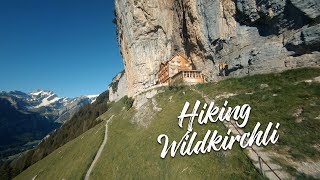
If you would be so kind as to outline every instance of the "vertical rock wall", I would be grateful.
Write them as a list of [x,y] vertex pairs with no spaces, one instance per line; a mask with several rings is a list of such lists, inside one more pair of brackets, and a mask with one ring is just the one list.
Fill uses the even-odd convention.
[[144,89],[154,85],[156,82],[156,75],[159,69],[160,62],[167,60],[175,50],[175,48],[180,48],[181,40],[179,36],[179,29],[175,26],[178,22],[173,9],[173,0],[158,1],[156,0],[116,0],[116,8],[118,31],[118,38],[125,66],[128,82],[128,92],[130,96]]
[[128,83],[128,95],[131,96],[148,88],[155,84],[160,62],[166,61],[177,52],[185,53],[193,62],[198,70],[202,70],[208,81],[220,80],[217,67],[220,62],[229,64],[228,76],[241,76],[253,74],[280,71],[290,68],[319,65],[319,41],[319,3],[313,0],[266,0],[260,1],[248,0],[121,0],[115,0],[119,43],[125,65]]
[[122,71],[113,78],[112,82],[109,86],[109,101],[117,101],[121,99],[123,97],[127,95],[128,95],[128,86],[127,77],[125,71]]

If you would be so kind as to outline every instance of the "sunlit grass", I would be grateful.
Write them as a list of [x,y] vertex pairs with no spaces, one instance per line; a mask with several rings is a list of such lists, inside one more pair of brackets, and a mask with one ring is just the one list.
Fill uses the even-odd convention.
[[[229,100],[229,105],[233,106],[246,103],[252,107],[250,119],[245,129],[250,132],[253,129],[257,122],[261,122],[265,128],[268,122],[281,123],[279,130],[280,137],[277,145],[267,147],[283,153],[285,148],[287,153],[297,160],[307,158],[320,159],[320,152],[314,147],[320,143],[320,120],[317,118],[320,114],[320,83],[312,82],[314,83],[303,82],[320,76],[320,68],[306,68],[291,70],[277,74],[258,75],[235,79],[230,79],[216,83],[202,85],[198,86],[198,89],[209,95],[213,100],[218,94],[227,93],[233,93],[239,95],[224,99],[218,99],[218,104],[222,105],[225,100]],[[267,88],[261,88],[261,84],[268,84]],[[301,114],[295,115],[301,109]]]
[[[185,122],[183,130],[179,127],[177,118],[184,104],[187,100],[192,104],[197,100],[203,100],[198,94],[185,88],[177,90],[168,90],[164,93],[159,94],[156,98],[158,105],[162,108],[162,112],[157,112],[150,125],[146,128],[141,127],[131,121],[136,111],[132,109],[116,114],[110,127],[108,142],[103,154],[92,174],[92,179],[101,179],[102,177],[106,179],[207,179],[262,179],[261,175],[257,171],[245,154],[239,147],[235,146],[233,150],[224,153],[220,152],[213,152],[202,155],[193,155],[189,157],[183,157],[178,154],[173,158],[168,156],[164,159],[159,158],[163,146],[157,143],[157,137],[161,134],[165,134],[169,136],[171,142],[174,140],[179,141],[186,131],[187,122]],[[201,140],[208,129],[213,130],[218,130],[220,134],[225,134],[226,130],[224,126],[220,123],[203,126],[196,125],[196,122],[193,129],[199,134],[197,140]],[[123,108],[120,106],[116,112]],[[171,103],[168,99],[172,96]],[[111,116],[106,114],[106,119]],[[112,113],[111,109],[107,114]]]
[[102,141],[104,133],[104,122],[95,127],[60,148],[56,150],[45,158],[30,167],[15,178],[15,179],[19,180],[32,179],[34,176],[37,179],[82,179],[90,165]]

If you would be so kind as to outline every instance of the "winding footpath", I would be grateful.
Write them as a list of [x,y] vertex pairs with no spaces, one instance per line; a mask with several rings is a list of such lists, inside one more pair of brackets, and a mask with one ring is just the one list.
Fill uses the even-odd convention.
[[[273,180],[282,179],[291,179],[292,177],[286,171],[284,168],[272,161],[271,156],[271,154],[266,151],[263,147],[259,147],[255,145],[251,147],[246,149],[247,150],[247,154],[256,168],[265,176],[269,179]],[[244,133],[242,129],[237,128],[234,124],[236,122],[230,121],[232,122],[225,122],[223,123],[226,128],[231,130],[232,133],[236,135],[241,135]],[[198,90],[194,88],[190,89],[194,91],[202,96],[207,104],[209,104],[215,100],[211,99],[206,95]]]
[[107,121],[105,127],[105,133],[104,137],[103,142],[100,147],[95,157],[90,166],[90,167],[87,172],[84,179],[87,180],[89,180],[89,178],[95,165],[100,157],[105,146],[107,142],[108,132],[108,124],[112,119],[114,116],[113,114]]

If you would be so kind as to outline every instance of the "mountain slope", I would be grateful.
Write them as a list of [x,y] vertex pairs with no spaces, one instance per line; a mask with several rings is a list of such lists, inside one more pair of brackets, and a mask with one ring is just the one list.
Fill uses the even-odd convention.
[[[81,135],[77,138],[71,141],[62,147],[58,149],[48,156],[29,168],[14,179],[22,179],[22,180],[35,178],[37,179],[81,179],[84,175],[84,173],[89,166],[103,138],[103,130],[104,132],[103,124],[100,124]],[[48,167],[48,163],[50,164]]]
[[95,101],[97,96],[85,96],[73,98],[61,98],[52,91],[40,90],[36,90],[30,93],[25,93],[20,91],[0,92],[0,142],[0,156],[2,161],[10,160],[15,156],[12,156],[37,146],[41,140],[51,132],[57,128],[63,123],[70,119],[80,108]]
[[60,97],[51,91],[39,90],[37,90],[30,93],[31,97],[31,102],[33,102],[30,108],[31,109],[36,112],[42,113],[41,114],[49,117],[60,123],[63,123],[69,120],[82,106],[93,103],[98,95],[80,96],[81,97],[71,98]]
[[[100,158],[94,168],[90,177],[92,179],[99,179],[103,178],[112,179],[144,178],[151,179],[157,178],[174,179],[180,178],[189,179],[209,178],[220,179],[264,179],[252,163],[256,163],[248,157],[248,150],[243,150],[236,146],[230,151],[213,152],[203,155],[193,155],[189,157],[183,157],[177,154],[175,158],[167,157],[161,160],[160,153],[163,147],[157,143],[157,136],[161,134],[167,134],[171,140],[179,140],[186,130],[180,129],[177,124],[177,118],[186,100],[193,104],[197,100],[204,102],[200,92],[214,99],[219,105],[225,100],[229,100],[231,105],[248,103],[253,106],[247,130],[251,130],[253,124],[260,122],[264,124],[269,121],[281,123],[279,144],[270,145],[264,150],[271,155],[272,160],[293,178],[308,179],[316,178],[319,170],[315,167],[319,159],[319,150],[316,145],[319,144],[319,132],[315,130],[320,128],[319,119],[319,111],[315,110],[319,108],[320,86],[320,69],[297,69],[278,74],[257,75],[243,78],[229,80],[190,87],[173,87],[158,89],[158,96],[151,91],[135,98],[134,108],[129,108],[131,103],[129,99],[124,98],[118,102],[109,105],[109,110],[97,119],[105,120],[94,128],[103,128],[107,120],[113,116],[108,129],[108,140]],[[71,179],[81,177],[86,173],[87,169],[83,168],[84,164],[88,167],[93,159],[92,154],[98,150],[98,144],[102,143],[101,134],[96,136],[94,131],[88,131],[88,136],[92,137],[95,148],[89,147],[84,142],[72,147],[82,151],[76,154],[87,153],[92,158],[80,163],[74,163],[72,169],[80,169],[74,174],[68,172],[68,168],[61,169],[62,164],[67,164],[71,154],[61,157],[58,150],[51,154],[47,158],[32,166],[18,176],[18,179],[29,178],[38,175],[37,178],[46,177],[61,178],[60,174],[64,174],[63,178]],[[220,123],[213,123],[205,127],[194,124],[194,127],[199,134],[199,140],[203,138],[206,129],[218,130],[220,134],[226,134],[226,128]],[[295,115],[295,110],[303,108],[303,110],[299,115]],[[58,161],[57,166],[51,165],[52,161]],[[55,168],[60,169],[57,175]],[[300,123],[299,117],[303,119]],[[61,148],[66,148],[67,144]]]
[[[210,154],[187,157],[178,156],[173,159],[168,157],[165,161],[159,157],[161,148],[156,141],[156,137],[162,133],[166,133],[172,138],[179,138],[185,131],[177,127],[176,117],[186,100],[193,102],[197,99],[202,100],[200,96],[186,88],[178,90],[167,90],[154,98],[155,100],[150,99],[140,107],[140,111],[136,111],[132,108],[128,111],[125,98],[111,105],[109,110],[98,118],[106,120],[98,127],[102,126],[113,116],[108,129],[108,140],[100,158],[97,162],[90,177],[92,179],[99,179],[104,178],[108,179],[147,178],[155,178],[164,177],[170,179],[181,177],[190,179],[195,178],[201,178],[205,173],[208,177],[229,178],[263,179],[242,150],[236,146],[232,152],[220,153],[211,152]],[[60,174],[67,174],[69,170],[65,169],[58,174],[54,175],[56,167],[51,164],[54,159],[58,159],[60,165],[68,162],[69,157],[61,158],[57,150],[45,159],[34,165],[29,168],[17,177],[17,179],[30,178],[38,174],[37,178],[45,178],[51,175],[55,178],[61,178]],[[73,179],[85,173],[87,171],[79,171],[76,175],[64,176],[65,179]],[[72,147],[78,149],[81,147],[83,153],[89,151],[89,147],[82,145]],[[221,125],[211,127],[217,129],[223,133],[226,129]],[[73,168],[78,168],[84,165],[75,163]],[[204,131],[198,125],[195,129],[200,130],[202,136]],[[173,96],[172,101],[168,107],[168,99]],[[155,108],[152,102],[158,102]],[[42,169],[47,169],[41,173],[37,173]],[[59,165],[56,169],[61,169]],[[100,136],[95,137],[100,139]],[[88,153],[93,155],[93,152]]]
[[1,157],[6,157],[10,155],[15,154],[33,147],[38,144],[36,143],[49,133],[61,125],[52,121],[42,116],[37,113],[19,110],[14,107],[10,101],[5,98],[0,98],[0,147]]
[[250,120],[245,128],[246,131],[252,131],[258,121],[265,127],[268,122],[280,123],[279,133],[280,137],[276,146],[268,146],[264,150],[271,160],[275,162],[286,170],[290,175],[299,179],[315,178],[320,179],[320,171],[319,167],[320,161],[320,130],[320,68],[310,68],[308,69],[299,69],[287,71],[279,74],[261,75],[236,79],[231,79],[217,83],[200,85],[198,86],[198,90],[211,99],[220,104],[227,100],[231,106],[244,102],[250,104],[252,108]]
[[[176,90],[168,90],[159,94],[153,98],[148,99],[137,111],[133,109],[126,111],[120,106],[112,108],[100,118],[108,120],[111,115],[115,115],[109,128],[108,142],[105,150],[92,173],[91,179],[99,179],[102,177],[109,179],[138,179],[142,177],[148,179],[157,179],[161,178],[170,179],[200,179],[214,177],[218,179],[264,179],[254,167],[243,151],[238,146],[234,147],[232,151],[224,152],[213,152],[203,155],[202,154],[182,157],[179,153],[173,158],[167,155],[166,159],[160,159],[160,153],[163,146],[157,143],[157,137],[161,134],[167,134],[171,141],[175,139],[179,141],[186,131],[185,125],[183,129],[178,128],[178,122],[177,118],[185,102],[188,101],[192,104],[197,100],[203,101],[202,97],[187,87]],[[206,132],[206,128],[195,125],[194,130],[200,134],[196,139],[196,141],[202,139]],[[212,124],[208,128],[218,130],[220,134],[225,134],[226,130],[222,124]]]
[[43,141],[34,149],[21,156],[14,161],[8,166],[4,167],[6,173],[12,172],[12,177],[13,177],[20,173],[28,167],[44,158],[51,153],[60,147],[67,143],[76,138],[88,130],[92,128],[100,122],[97,118],[98,117],[105,112],[106,112],[109,107],[107,103],[108,103],[109,92],[105,91],[97,97],[94,103],[87,105],[83,107],[68,121],[60,128],[58,129],[47,138]]

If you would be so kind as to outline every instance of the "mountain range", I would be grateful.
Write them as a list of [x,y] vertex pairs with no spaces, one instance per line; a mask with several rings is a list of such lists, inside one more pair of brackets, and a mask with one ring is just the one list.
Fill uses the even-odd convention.
[[25,93],[20,91],[0,92],[0,155],[1,159],[5,159],[12,155],[16,154],[34,147],[46,136],[71,118],[75,112],[76,112],[83,106],[93,103],[96,99],[97,95],[84,96],[73,98],[60,97],[52,91],[44,90],[36,90],[29,93]]
[[38,113],[47,118],[54,121],[59,123],[63,123],[69,119],[79,108],[85,105],[93,103],[98,95],[92,95],[76,97],[74,98],[60,97],[52,91],[46,90],[36,90],[29,93],[25,93],[20,91],[0,92],[0,98],[3,98],[7,100],[17,109],[25,111],[29,111]]

